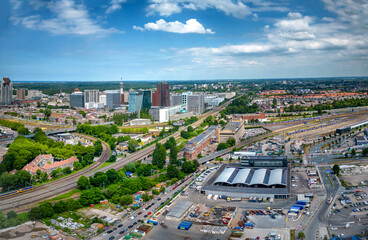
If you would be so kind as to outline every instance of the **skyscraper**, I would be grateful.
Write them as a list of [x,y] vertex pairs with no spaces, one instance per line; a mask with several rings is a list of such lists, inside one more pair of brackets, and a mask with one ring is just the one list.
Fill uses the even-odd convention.
[[151,96],[151,90],[143,90],[145,91],[140,91],[143,96],[142,99],[142,109],[150,109],[152,105]]
[[12,97],[13,85],[10,79],[6,77],[4,77],[1,82],[1,103],[4,104],[12,104]]
[[170,106],[170,99],[169,84],[168,84],[163,81],[162,82],[157,84],[157,91],[152,94],[152,105],[154,106],[165,107]]
[[71,107],[77,107],[84,108],[84,95],[77,87],[72,94],[71,93],[69,98],[70,106]]
[[99,90],[85,90],[84,93],[84,102],[87,103],[91,102],[98,103],[99,101]]
[[141,108],[142,110],[142,106],[143,94],[139,92],[135,92],[131,91],[130,93],[129,91],[129,106],[128,111],[132,113],[140,111]]
[[120,107],[121,103],[121,97],[120,90],[107,90],[105,91],[106,95],[106,106],[107,106],[112,109],[112,108],[116,108]]
[[125,103],[124,94],[123,87],[123,83],[121,80],[120,87],[121,100],[121,104],[124,104]]
[[202,94],[193,94],[187,96],[187,108],[188,112],[192,111],[195,115],[199,115],[203,113],[204,109],[204,95]]

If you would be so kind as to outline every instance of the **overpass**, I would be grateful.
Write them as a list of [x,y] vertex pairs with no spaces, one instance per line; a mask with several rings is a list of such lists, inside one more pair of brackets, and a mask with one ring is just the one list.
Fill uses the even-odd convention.
[[[61,129],[50,131],[46,131],[45,133],[47,136],[50,135],[58,134],[63,133],[70,132],[74,132],[76,131],[76,127],[69,127],[71,128]],[[30,135],[25,135],[26,138],[34,138],[35,134],[28,134]]]

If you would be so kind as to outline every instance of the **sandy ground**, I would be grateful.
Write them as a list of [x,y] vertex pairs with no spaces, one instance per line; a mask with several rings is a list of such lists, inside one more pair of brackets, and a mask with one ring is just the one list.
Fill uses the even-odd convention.
[[353,175],[343,176],[342,179],[344,179],[347,184],[353,186],[361,185],[361,181],[363,181],[368,182],[368,174],[363,174],[365,175]]
[[[61,234],[55,230],[51,229],[42,223],[37,221],[35,222],[28,222],[19,226],[12,228],[1,230],[0,235],[0,239],[25,240],[33,239],[36,240],[46,239],[42,237],[45,235],[54,234],[56,234],[55,233],[61,236],[63,239],[68,240],[76,240],[77,238],[70,236],[68,236]],[[32,238],[33,233],[35,236],[35,238]]]

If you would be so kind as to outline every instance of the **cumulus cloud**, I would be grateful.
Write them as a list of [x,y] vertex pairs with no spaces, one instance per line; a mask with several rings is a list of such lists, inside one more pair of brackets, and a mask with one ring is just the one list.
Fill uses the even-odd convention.
[[116,11],[121,9],[122,5],[122,4],[126,2],[126,0],[111,0],[109,5],[105,12],[107,13],[105,14],[109,14]]
[[207,29],[195,19],[191,19],[187,21],[185,22],[187,23],[182,23],[178,21],[172,22],[166,22],[165,20],[161,19],[155,22],[151,22],[146,24],[142,27],[133,26],[134,29],[143,31],[145,30],[158,31],[162,31],[176,33],[184,34],[187,33],[208,34],[212,34],[214,33],[211,29],[207,28]]
[[116,29],[112,28],[106,29],[98,25],[95,21],[91,19],[88,12],[86,8],[83,4],[77,4],[72,0],[61,0],[47,3],[47,7],[56,17],[46,19],[39,15],[24,16],[22,17],[18,16],[14,16],[11,18],[15,24],[20,24],[27,28],[35,30],[39,30],[48,31],[54,34],[60,35],[63,34],[88,35],[91,34],[108,34],[116,32],[121,32]]

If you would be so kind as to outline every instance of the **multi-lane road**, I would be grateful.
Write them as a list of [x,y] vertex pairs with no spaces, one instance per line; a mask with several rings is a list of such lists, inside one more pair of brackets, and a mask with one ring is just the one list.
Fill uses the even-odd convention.
[[[108,145],[103,142],[103,151],[97,162],[83,170],[65,177],[42,185],[30,191],[14,195],[1,199],[0,204],[0,210],[5,211],[14,210],[18,212],[23,212],[29,210],[36,203],[70,191],[77,188],[77,182],[80,176],[93,176],[97,171],[101,171],[105,172],[110,169],[115,169],[117,170],[123,168],[126,164],[143,159],[151,154],[156,146],[152,145],[118,161],[103,168],[99,168],[103,162],[104,162],[109,158],[111,153]],[[199,118],[199,120],[190,125],[195,128],[201,124],[205,118],[211,115],[215,115],[229,105],[232,100],[206,113],[202,114]],[[185,129],[185,127],[181,127],[177,132],[159,142],[164,143],[169,137],[180,138],[180,131]],[[85,136],[93,140],[96,140],[96,138]]]

